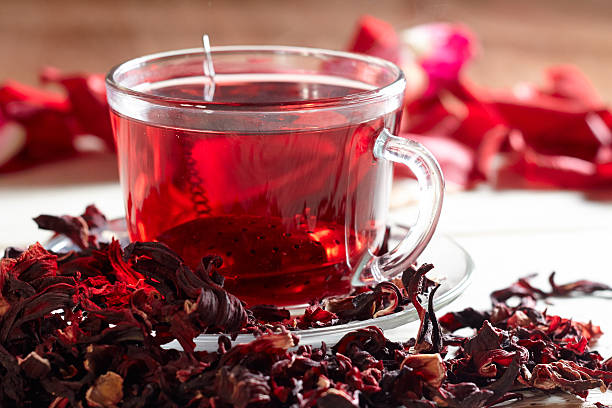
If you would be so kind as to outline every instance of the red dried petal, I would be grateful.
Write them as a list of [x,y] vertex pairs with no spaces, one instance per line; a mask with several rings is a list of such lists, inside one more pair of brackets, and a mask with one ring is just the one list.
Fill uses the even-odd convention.
[[438,319],[441,326],[448,331],[452,332],[464,327],[469,327],[475,329],[481,328],[485,320],[490,319],[488,313],[477,311],[472,308],[467,308],[459,312],[449,312]]
[[579,335],[583,337],[587,340],[589,345],[596,343],[599,338],[603,335],[603,333],[600,326],[592,324],[592,322],[587,323],[583,323],[575,321],[573,321],[573,325],[578,329]]
[[465,342],[464,347],[466,354],[473,356],[478,353],[484,352],[486,351],[499,349],[502,341],[503,335],[500,331],[492,326],[490,322],[485,321],[483,325],[479,330],[478,333],[470,338]]
[[304,314],[296,319],[297,325],[300,329],[305,329],[317,327],[323,327],[329,325],[333,321],[338,319],[338,316],[334,313],[327,310],[323,309],[319,306],[310,306],[305,309]]
[[583,354],[585,351],[587,347],[588,343],[588,341],[586,337],[582,337],[579,341],[573,341],[567,342],[569,343],[564,346],[564,348],[572,351],[577,354]]
[[570,65],[550,67],[545,73],[549,82],[549,88],[541,92],[556,98],[560,98],[575,102],[583,109],[599,109],[603,103],[597,92],[585,74],[575,67]]
[[85,212],[81,216],[86,222],[89,228],[102,228],[106,226],[108,222],[104,214],[94,205],[87,206]]
[[536,365],[532,372],[532,376],[529,382],[534,387],[539,389],[550,390],[559,388],[585,398],[588,396],[588,389],[599,388],[605,391],[606,387],[604,382],[600,379],[592,377],[582,369],[572,362],[561,360],[562,361],[553,362],[549,364],[540,364]]
[[14,121],[7,121],[0,112],[0,170],[4,170],[9,165],[5,165],[11,162],[23,149],[27,141],[27,131],[24,126]]
[[474,55],[478,46],[475,36],[466,26],[458,24],[434,23],[414,27],[403,32],[402,43],[413,51],[418,62],[428,75],[429,83],[425,96],[430,96],[436,93],[441,89],[458,80],[461,71],[464,66]]
[[356,330],[343,336],[337,344],[333,348],[336,352],[347,355],[353,346],[356,346],[360,349],[373,353],[384,347],[386,340],[382,331],[377,326],[368,326],[368,327]]
[[555,272],[552,272],[549,277],[549,281],[552,291],[551,295],[556,296],[566,296],[578,292],[589,294],[598,291],[612,291],[612,287],[603,283],[584,280],[580,280],[560,285],[556,284],[555,279]]
[[290,314],[289,310],[278,307],[274,305],[257,305],[250,308],[250,310],[253,314],[255,318],[263,322],[281,322],[290,318]]
[[[5,157],[0,157],[0,171],[11,171],[18,170],[39,162],[55,160],[73,156],[76,152],[73,145],[74,131],[74,123],[69,115],[69,104],[67,99],[61,95],[36,89],[16,82],[7,82],[0,87],[0,113],[8,122],[18,124],[20,130],[15,134],[15,127],[9,128],[6,135],[0,134],[0,145],[5,145],[12,149],[12,154],[5,153]],[[25,142],[19,135],[25,133]]]
[[34,219],[40,229],[53,231],[57,234],[62,234],[69,238],[76,245],[83,249],[87,248],[89,244],[89,229],[85,220],[80,217],[74,217],[66,215],[60,217],[49,215],[40,215]]
[[357,408],[360,406],[358,398],[344,391],[334,388],[330,388],[320,395],[316,400],[317,407],[324,408]]
[[348,48],[349,51],[371,55],[386,59],[396,63],[399,62],[399,42],[397,34],[393,26],[386,22],[369,15],[365,15],[358,20],[355,34]]
[[93,386],[88,389],[86,393],[86,399],[90,407],[101,408],[108,408],[117,406],[123,398],[123,378],[115,372],[110,371],[97,378]]
[[562,110],[547,108],[539,105],[534,101],[527,103],[517,100],[504,101],[498,99],[494,105],[496,109],[503,118],[510,128],[518,130],[523,134],[526,144],[532,149],[546,155],[566,155],[587,160],[593,160],[602,144],[601,140],[597,136],[588,122],[601,121],[600,113],[588,111],[570,112]]
[[495,364],[498,364],[502,366],[508,366],[512,361],[516,355],[516,352],[510,352],[500,349],[495,349],[477,353],[473,356],[473,360],[478,372],[482,377],[489,378],[494,378],[497,374],[497,368]]
[[289,332],[285,330],[279,333],[265,334],[247,344],[239,344],[235,346],[221,358],[220,364],[231,366],[235,364],[245,356],[251,355],[256,356],[264,355],[273,356],[281,356],[292,347],[296,346],[298,341],[296,337]]
[[401,364],[400,368],[406,366],[412,368],[416,374],[420,376],[431,386],[436,388],[441,386],[443,381],[446,379],[446,367],[440,355],[436,353],[437,354],[424,354],[410,355],[405,358]]
[[73,145],[74,133],[70,118],[64,112],[48,108],[35,107],[25,102],[15,102],[9,105],[7,117],[14,123],[18,123],[17,134],[14,127],[8,129],[12,131],[5,137],[19,137],[21,131],[25,132],[25,142],[12,139],[5,142],[10,145],[18,144],[19,151],[4,159],[5,163],[0,167],[1,172],[15,171],[28,167],[34,164],[72,157],[77,153]]
[[41,80],[45,83],[51,82],[60,84],[66,89],[71,106],[71,110],[85,133],[97,136],[105,142],[109,150],[115,150],[115,144],[108,109],[105,86],[104,75],[100,74],[63,74],[53,68],[47,68],[41,72]]
[[[516,173],[534,186],[548,186],[581,189],[610,185],[612,179],[608,177],[605,170],[606,166],[612,159],[612,123],[610,111],[601,109],[591,91],[585,88],[572,95],[565,87],[563,98],[553,94],[539,93],[538,89],[531,90],[522,98],[507,95],[494,97],[494,106],[506,122],[508,127],[515,130],[510,136],[509,143],[512,153],[509,166],[504,171]],[[576,100],[580,96],[586,100]],[[575,87],[579,85],[570,84]]]
[[36,88],[14,81],[6,81],[0,88],[0,110],[6,114],[9,105],[14,102],[26,102],[36,107],[45,108],[66,112],[69,108],[69,103],[67,98],[60,94]]

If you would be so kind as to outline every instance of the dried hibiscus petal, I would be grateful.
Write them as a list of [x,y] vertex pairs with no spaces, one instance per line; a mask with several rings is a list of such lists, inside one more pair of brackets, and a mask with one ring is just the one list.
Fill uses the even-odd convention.
[[19,170],[39,163],[73,157],[82,151],[104,149],[90,142],[87,146],[79,142],[79,135],[90,134],[103,140],[109,150],[114,150],[114,141],[109,117],[103,76],[98,74],[78,75],[63,75],[53,69],[45,69],[41,75],[42,83],[55,82],[65,87],[68,96],[31,87],[10,80],[0,86],[0,171],[5,172]]
[[34,219],[40,229],[50,230],[67,237],[75,244],[82,249],[90,247],[97,247],[97,236],[90,231],[90,229],[97,228],[102,228],[106,226],[107,222],[106,217],[93,205],[89,205],[81,216],[75,217],[67,215],[62,216],[40,215]]
[[484,321],[490,319],[490,315],[485,312],[478,311],[472,308],[467,308],[462,311],[456,312],[450,312],[439,318],[440,325],[445,329],[452,332],[461,328],[468,327],[475,329],[482,327]]
[[557,285],[554,279],[555,275],[555,272],[552,272],[548,279],[552,289],[551,294],[553,296],[566,296],[578,292],[589,294],[598,291],[612,291],[612,287],[606,284],[585,280],[581,280],[561,285]]
[[24,372],[27,377],[34,379],[41,379],[48,375],[51,370],[51,365],[48,359],[41,357],[37,352],[33,351],[24,359],[19,361],[19,365]]
[[441,331],[433,307],[433,297],[440,286],[438,283],[434,288],[429,291],[427,297],[428,307],[422,318],[415,346],[415,350],[418,352],[424,352],[439,353],[443,351],[443,343]]
[[69,114],[69,104],[66,98],[58,94],[41,90],[15,82],[9,81],[0,86],[0,114],[2,126],[0,134],[0,146],[4,147],[0,161],[0,171],[13,171],[29,166],[32,162],[49,161],[73,156],[76,152],[73,145],[74,133],[74,124]]
[[[441,353],[443,346],[441,330],[434,312],[433,305],[433,297],[440,286],[424,276],[434,267],[430,264],[423,264],[418,269],[408,268],[402,275],[401,279],[404,287],[410,300],[418,313],[420,320],[420,325],[416,341],[415,348],[416,352],[422,352]],[[426,294],[427,310],[423,307],[419,298],[424,293]]]
[[375,56],[395,62],[399,62],[399,42],[397,34],[393,27],[388,23],[369,15],[365,15],[358,20],[356,32],[348,48],[349,51],[367,54]]
[[95,228],[102,228],[106,227],[108,223],[107,219],[103,213],[94,205],[87,206],[85,212],[80,216],[85,220],[87,224],[90,229]]
[[4,166],[20,153],[26,144],[27,140],[27,131],[24,126],[14,121],[7,120],[1,112],[0,115],[0,169],[6,169],[9,165]]
[[375,286],[372,290],[353,295],[331,298],[326,299],[324,303],[326,310],[332,313],[344,321],[357,320],[364,320],[383,316],[394,312],[400,304],[402,297],[400,290],[393,282],[381,282]]
[[594,388],[600,388],[604,393],[606,389],[605,383],[600,379],[592,377],[571,362],[561,361],[558,361],[547,364],[537,364],[531,374],[531,378],[527,380],[533,387],[545,390],[550,390],[558,388],[575,394],[584,398],[588,395],[588,390]]
[[101,408],[109,408],[117,406],[123,398],[123,378],[115,372],[109,372],[97,378],[94,384],[88,389],[85,397],[87,402],[90,407]]
[[266,322],[280,322],[286,320],[290,318],[290,314],[289,310],[278,307],[274,305],[256,305],[249,309],[253,314],[255,318],[261,321]]
[[24,380],[20,375],[20,367],[16,358],[3,347],[2,343],[0,343],[0,367],[2,367],[3,371],[2,381],[0,383],[0,397],[4,401],[10,401],[19,404],[24,398]]
[[548,95],[554,98],[559,98],[576,103],[578,108],[587,109],[598,109],[604,104],[589,79],[579,70],[575,67],[570,65],[553,67],[547,70],[546,74],[549,84],[548,88],[539,91],[543,95]]
[[440,89],[456,82],[464,65],[472,58],[476,51],[478,45],[474,35],[466,26],[458,24],[438,23],[417,26],[404,31],[402,35],[403,45],[409,48],[414,54],[417,61],[427,74],[428,82],[428,88],[424,95],[426,97],[437,93]]
[[317,402],[317,406],[321,408],[357,408],[360,406],[357,398],[344,391],[336,389],[327,389],[322,395],[318,397]]
[[332,312],[324,309],[319,306],[310,306],[305,309],[304,315],[297,317],[297,326],[301,329],[305,329],[319,327],[323,327],[329,325],[338,320],[338,316]]
[[381,350],[386,345],[386,340],[382,331],[377,326],[368,326],[368,327],[354,331],[342,337],[342,338],[333,348],[334,351],[343,354],[348,354],[349,350],[354,346],[358,347],[359,349],[367,351],[371,354],[373,354]]
[[70,103],[72,113],[77,119],[84,133],[94,135],[102,139],[106,143],[108,150],[115,150],[115,145],[108,109],[105,86],[104,75],[100,74],[62,74],[57,69],[51,68],[45,68],[41,74],[41,79],[43,83],[58,83],[66,89]]
[[215,381],[215,390],[221,401],[237,408],[245,408],[250,405],[265,404],[271,402],[270,389],[267,378],[261,374],[253,373],[241,366],[235,366],[230,369],[223,367],[218,371]]
[[554,278],[556,272],[552,272],[549,276],[549,282],[552,290],[549,293],[530,284],[529,280],[537,275],[530,275],[520,279],[509,287],[492,292],[491,297],[494,303],[504,303],[514,297],[521,299],[522,304],[532,305],[536,299],[545,299],[551,297],[560,297],[572,295],[578,293],[590,294],[599,291],[610,291],[612,288],[607,284],[585,280],[581,280],[561,285],[557,285]]
[[437,388],[441,386],[446,377],[446,368],[440,355],[438,354],[418,354],[416,355],[408,355],[402,362],[400,368],[406,366],[411,368],[415,373],[423,378],[428,385]]
[[48,215],[41,215],[33,219],[40,229],[51,230],[66,236],[82,249],[88,248],[88,243],[89,229],[85,220],[80,217],[64,216],[60,217]]

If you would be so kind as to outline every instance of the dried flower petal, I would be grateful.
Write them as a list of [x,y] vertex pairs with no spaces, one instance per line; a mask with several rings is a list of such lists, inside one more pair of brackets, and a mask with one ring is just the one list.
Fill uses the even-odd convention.
[[41,357],[37,352],[33,351],[24,359],[19,362],[20,367],[24,372],[27,377],[35,379],[41,379],[45,377],[51,370],[51,365],[48,359]]
[[435,94],[441,89],[458,80],[462,68],[474,55],[478,46],[474,35],[466,26],[458,24],[438,23],[432,23],[418,26],[405,30],[402,34],[402,41],[414,54],[418,62],[428,75],[429,87],[425,93],[425,97]]
[[101,408],[115,408],[123,398],[123,378],[116,373],[110,371],[105,374],[97,378],[93,386],[88,389],[86,395],[86,400],[90,407]]
[[263,375],[250,372],[242,366],[235,366],[230,369],[223,367],[218,371],[215,381],[215,391],[222,401],[229,404],[237,408],[245,408],[251,404],[263,404],[271,402],[270,391],[270,387],[268,384],[268,379]]
[[467,308],[462,311],[456,312],[450,312],[439,318],[440,325],[445,329],[451,332],[455,331],[461,328],[468,327],[475,329],[482,327],[484,321],[490,319],[489,313],[477,311],[472,308]]
[[585,280],[581,280],[564,284],[562,285],[557,285],[554,280],[555,272],[552,272],[548,279],[552,289],[551,296],[566,296],[576,292],[580,292],[585,294],[589,294],[598,291],[612,291],[612,287],[606,284]]
[[317,400],[317,406],[320,408],[356,408],[360,407],[358,399],[344,391],[336,389],[330,388],[321,395]]
[[386,22],[369,15],[365,15],[358,20],[355,34],[348,49],[349,51],[367,54],[375,56],[395,62],[399,62],[399,44],[397,34],[392,26]]
[[566,391],[571,392],[584,398],[586,398],[589,389],[599,388],[605,393],[606,387],[602,380],[594,378],[583,372],[574,363],[563,361],[559,361],[547,364],[537,364],[531,374],[530,384],[537,389],[550,390],[559,388]]
[[10,162],[14,158],[23,150],[27,142],[27,131],[24,126],[14,121],[7,121],[0,112],[0,169],[4,168],[5,164]]
[[106,144],[109,150],[115,150],[115,144],[110,119],[108,115],[108,107],[104,77],[102,74],[63,74],[54,68],[45,68],[41,74],[41,79],[43,83],[58,83],[66,89],[71,106],[72,113],[77,119],[84,133],[94,135],[102,139]]
[[358,320],[364,320],[383,316],[394,312],[399,306],[402,296],[400,291],[394,283],[390,282],[381,282],[370,291],[363,292],[355,295],[328,298],[324,302],[325,309],[338,317],[343,321]]
[[261,321],[266,322],[280,322],[286,320],[290,318],[290,314],[289,310],[285,309],[272,305],[256,305],[249,309],[253,314],[255,318]]
[[40,229],[50,230],[68,237],[77,245],[82,249],[88,248],[88,243],[89,229],[85,220],[80,217],[64,216],[60,217],[48,215],[41,215],[33,219]]
[[0,171],[16,171],[38,162],[50,161],[74,156],[76,152],[73,145],[74,133],[74,124],[69,115],[69,104],[66,98],[56,93],[44,91],[9,80],[0,86],[0,123],[10,123],[9,127],[3,124],[0,134],[0,145],[4,145],[9,151],[3,152],[0,162]]
[[301,329],[305,329],[319,327],[323,327],[329,325],[338,320],[338,316],[334,313],[330,311],[324,309],[319,306],[310,306],[305,309],[304,315],[297,317],[297,326]]
[[441,386],[446,377],[446,368],[440,355],[436,353],[437,354],[420,354],[407,356],[401,363],[400,368],[406,366],[412,368],[416,374],[422,377],[428,385],[437,388]]

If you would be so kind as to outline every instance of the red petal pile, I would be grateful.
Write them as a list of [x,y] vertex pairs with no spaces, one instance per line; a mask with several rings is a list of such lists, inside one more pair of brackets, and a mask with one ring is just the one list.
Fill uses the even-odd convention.
[[[52,254],[37,243],[25,251],[9,248],[0,261],[0,407],[66,407],[254,408],[259,407],[384,408],[487,407],[522,398],[520,390],[562,390],[585,398],[590,389],[599,388],[603,393],[612,383],[612,359],[606,360],[590,347],[602,333],[598,326],[551,315],[526,305],[538,299],[612,290],[605,284],[583,280],[558,285],[551,274],[549,291],[536,287],[526,278],[492,293],[493,309],[481,311],[469,309],[436,317],[432,299],[439,286],[425,276],[432,264],[405,270],[397,284],[387,282],[343,299],[336,298],[326,306],[334,307],[333,313],[316,306],[310,307],[296,325],[285,326],[289,313],[268,304],[246,310],[238,298],[225,291],[220,273],[221,258],[204,255],[198,268],[191,270],[168,246],[153,242],[135,242],[122,249],[117,241],[106,243],[92,239],[92,231],[107,224],[104,215],[91,205],[81,216],[40,216],[35,219],[40,226],[58,231],[84,247],[80,251]],[[300,345],[298,336],[288,330],[301,326],[321,327],[343,319],[358,319],[396,310],[406,302],[412,303],[421,319],[417,337],[401,342],[390,341],[377,326],[365,326],[345,334],[333,347]],[[256,324],[261,329],[249,344],[234,344],[226,335],[219,335],[217,351],[196,351],[193,339],[201,333],[219,332],[236,333]],[[161,347],[173,340],[180,342],[182,350]],[[507,299],[519,297],[519,306],[509,306]],[[467,328],[477,329],[469,336]]]
[[[447,180],[467,189],[482,181],[487,181],[498,187],[549,187],[583,189],[612,186],[612,114],[601,100],[590,82],[577,68],[569,66],[553,67],[546,71],[545,85],[519,84],[511,91],[493,91],[475,87],[462,73],[464,66],[474,55],[477,48],[477,41],[474,35],[463,25],[438,23],[419,26],[402,32],[400,41],[369,38],[377,34],[394,39],[398,37],[385,22],[369,17],[360,21],[350,50],[383,57],[402,53],[402,62],[408,79],[409,89],[402,130],[402,135],[419,141],[428,147],[439,160]],[[409,176],[404,169],[398,168],[398,175]],[[415,74],[415,69],[421,72],[421,76]],[[386,45],[389,49],[380,49]]]
[[36,164],[72,157],[86,151],[114,150],[114,144],[105,92],[104,77],[98,74],[62,74],[51,67],[41,72],[41,82],[58,84],[65,89],[66,95],[32,87],[10,80],[0,86],[0,173],[20,170]]

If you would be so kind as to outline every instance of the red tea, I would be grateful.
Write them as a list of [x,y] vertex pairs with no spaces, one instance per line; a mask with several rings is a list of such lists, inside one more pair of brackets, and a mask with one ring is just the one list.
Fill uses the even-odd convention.
[[[160,240],[173,248],[193,267],[206,255],[220,255],[224,262],[221,271],[226,278],[226,288],[250,304],[296,305],[324,297],[349,292],[353,273],[360,262],[378,249],[384,236],[391,167],[388,162],[376,160],[372,152],[374,142],[383,127],[397,132],[399,111],[360,124],[340,113],[327,111],[311,124],[298,114],[292,115],[273,132],[258,130],[258,123],[244,124],[249,132],[193,130],[177,112],[176,127],[163,127],[112,114],[120,158],[120,174],[126,201],[129,232],[132,240]],[[293,109],[300,103],[307,109],[309,100],[344,96],[364,89],[329,83],[297,82],[253,82],[227,83],[219,82],[216,86],[213,102],[233,102],[238,110],[259,103],[291,104]],[[201,85],[177,84],[148,90],[154,94],[203,102]],[[244,120],[237,114],[235,120]]]

